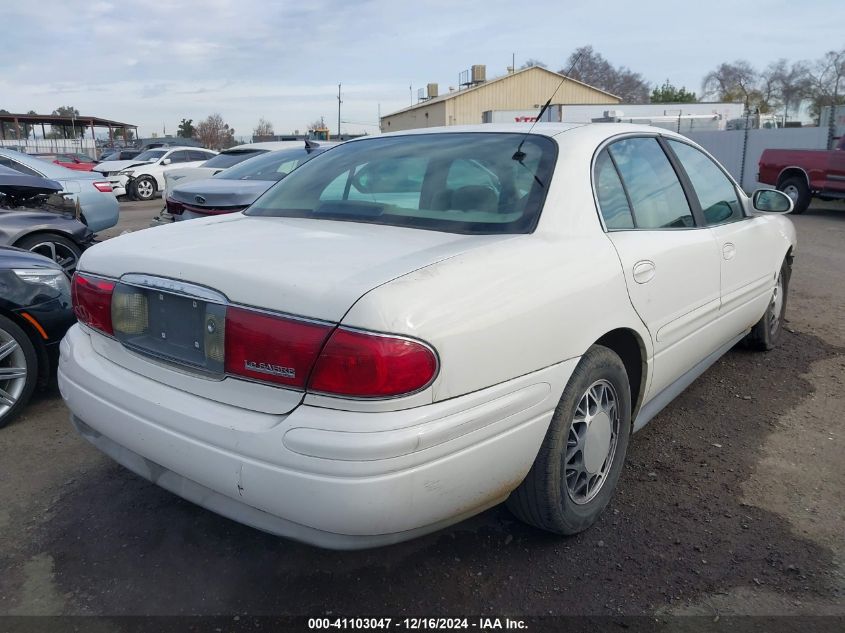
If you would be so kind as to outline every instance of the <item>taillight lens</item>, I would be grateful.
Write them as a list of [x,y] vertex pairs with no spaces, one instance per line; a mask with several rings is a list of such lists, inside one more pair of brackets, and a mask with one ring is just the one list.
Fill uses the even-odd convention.
[[438,365],[437,357],[429,347],[409,339],[342,329],[336,329],[323,349],[318,359],[307,390],[336,395],[367,398],[392,397],[411,393],[426,387],[436,376]]
[[106,181],[98,181],[92,183],[95,188],[99,191],[109,193],[113,191],[110,182]]
[[111,312],[111,300],[115,285],[115,282],[85,275],[80,272],[73,275],[72,288],[72,296],[73,310],[79,321],[106,334],[113,335]]
[[166,207],[167,211],[171,214],[181,215],[184,210],[184,204],[180,203],[169,197],[166,200]]
[[225,350],[225,371],[230,374],[267,382],[304,389],[312,366],[331,330],[330,326],[282,317],[229,306],[226,313]]

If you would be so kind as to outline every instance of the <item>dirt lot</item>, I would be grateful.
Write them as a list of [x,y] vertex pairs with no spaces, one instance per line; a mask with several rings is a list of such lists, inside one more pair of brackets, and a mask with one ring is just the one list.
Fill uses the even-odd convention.
[[[800,239],[789,301],[788,328],[780,349],[763,355],[736,349],[723,358],[635,438],[616,498],[594,528],[576,538],[560,539],[521,525],[501,506],[454,527],[408,543],[371,551],[343,553],[316,550],[244,527],[187,503],[113,464],[72,432],[65,407],[55,391],[37,397],[25,415],[0,434],[0,614],[358,614],[383,615],[516,614],[845,614],[845,384],[845,204],[822,204],[795,219]],[[126,203],[120,229],[144,227],[161,203]]]

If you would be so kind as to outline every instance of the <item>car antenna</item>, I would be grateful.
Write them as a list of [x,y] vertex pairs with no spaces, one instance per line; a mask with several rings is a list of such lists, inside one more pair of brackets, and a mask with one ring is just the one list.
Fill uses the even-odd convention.
[[526,158],[526,154],[522,151],[522,147],[525,141],[532,131],[534,127],[548,108],[560,88],[569,77],[572,71],[585,52],[581,51],[571,65],[569,69],[560,82],[550,97],[540,110],[528,131],[522,139],[515,153],[513,154],[512,159],[520,163]]
[[320,144],[316,142],[310,140],[306,138],[305,140],[304,138],[305,145],[305,149],[310,151],[311,150],[320,147]]

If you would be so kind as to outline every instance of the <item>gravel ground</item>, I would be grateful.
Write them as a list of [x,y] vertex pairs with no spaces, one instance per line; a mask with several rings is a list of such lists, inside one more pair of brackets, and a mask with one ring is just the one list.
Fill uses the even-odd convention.
[[[824,203],[794,219],[800,238],[789,301],[787,330],[779,349],[764,355],[736,349],[727,354],[634,438],[617,494],[595,527],[581,535],[563,540],[520,524],[501,506],[451,528],[414,541],[377,550],[344,553],[317,550],[258,532],[191,505],[113,464],[75,434],[67,421],[67,412],[55,390],[38,396],[25,414],[0,434],[0,614],[320,614],[420,615],[479,614],[845,614],[845,427],[841,415],[845,402],[845,204]],[[112,234],[145,227],[162,205],[157,202],[122,204],[122,222]]]

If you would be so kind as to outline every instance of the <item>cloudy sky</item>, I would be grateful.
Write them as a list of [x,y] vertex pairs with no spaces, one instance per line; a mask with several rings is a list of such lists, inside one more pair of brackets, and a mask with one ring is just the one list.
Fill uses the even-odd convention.
[[512,0],[273,0],[2,0],[3,35],[0,39],[0,107],[10,111],[48,113],[60,105],[73,105],[84,115],[98,116],[139,125],[142,137],[163,129],[173,134],[181,117],[197,120],[218,111],[240,136],[249,136],[260,116],[271,120],[277,133],[301,130],[322,115],[334,130],[337,124],[337,83],[343,83],[343,131],[376,131],[379,108],[383,115],[410,104],[409,85],[415,90],[430,81],[441,83],[441,92],[457,82],[459,72],[478,62],[487,65],[488,78],[503,74],[515,53],[517,65],[532,57],[557,70],[575,47],[589,44],[616,65],[624,65],[644,75],[652,84],[668,80],[698,92],[703,75],[721,62],[744,58],[759,68],[778,58],[815,60],[828,50],[844,47],[842,0],[711,1],[690,3],[650,0],[567,0],[523,2]]

